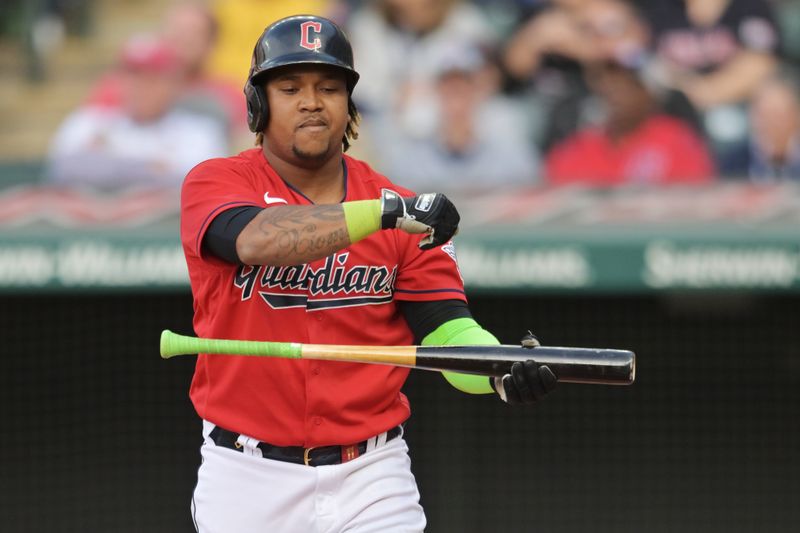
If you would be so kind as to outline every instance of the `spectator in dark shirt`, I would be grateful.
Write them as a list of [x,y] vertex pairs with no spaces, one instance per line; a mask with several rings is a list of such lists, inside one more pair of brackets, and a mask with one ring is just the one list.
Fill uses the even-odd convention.
[[766,0],[686,0],[651,3],[650,19],[655,32],[655,50],[664,67],[662,71],[668,83],[682,90],[703,114],[704,122],[718,157],[723,159],[730,151],[742,149],[747,135],[747,120],[746,103],[758,86],[773,73],[777,65],[780,46],[779,34],[770,5]]
[[779,35],[770,6],[765,0],[686,0],[685,2],[665,1],[656,3],[651,21],[655,34],[657,53],[672,71],[673,79],[699,108],[706,109],[719,105],[746,101],[760,83],[772,73],[776,66],[779,47]]
[[529,113],[534,117],[532,121],[535,141],[544,151],[574,131],[580,121],[581,105],[588,92],[583,80],[581,64],[595,56],[591,41],[583,34],[580,25],[580,16],[585,0],[553,0],[535,4],[527,9],[518,28],[507,42],[502,59],[503,66],[509,78],[512,92],[520,93],[529,105]]

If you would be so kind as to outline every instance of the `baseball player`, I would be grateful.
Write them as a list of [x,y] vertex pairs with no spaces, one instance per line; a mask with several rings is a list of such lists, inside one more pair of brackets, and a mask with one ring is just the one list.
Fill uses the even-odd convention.
[[[348,39],[333,22],[317,16],[293,16],[269,25],[256,44],[245,89],[251,131],[256,132],[256,147],[229,158],[208,160],[189,172],[182,189],[181,235],[194,297],[194,329],[202,337],[332,344],[406,345],[413,344],[497,344],[497,340],[470,317],[451,239],[460,222],[457,210],[443,194],[416,194],[396,186],[362,162],[343,154],[357,134],[358,115],[350,95],[358,80]],[[335,362],[284,360],[200,354],[189,393],[203,424],[202,462],[192,503],[195,526],[201,532],[423,531],[426,522],[403,436],[403,425],[410,413],[408,400],[400,391],[409,370],[398,367]],[[535,403],[554,387],[557,380],[549,368],[530,361],[516,364],[503,379],[448,373],[444,378],[467,393],[496,393],[508,403]]]

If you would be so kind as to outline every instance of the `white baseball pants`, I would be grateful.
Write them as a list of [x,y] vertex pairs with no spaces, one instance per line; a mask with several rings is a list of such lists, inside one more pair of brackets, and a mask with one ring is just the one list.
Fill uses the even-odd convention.
[[313,467],[266,459],[215,445],[208,436],[214,425],[204,421],[204,443],[201,449],[202,460],[192,501],[192,514],[198,533],[306,533],[371,532],[414,533],[423,531],[427,523],[419,502],[419,492],[411,470],[407,444],[401,436],[344,464]]

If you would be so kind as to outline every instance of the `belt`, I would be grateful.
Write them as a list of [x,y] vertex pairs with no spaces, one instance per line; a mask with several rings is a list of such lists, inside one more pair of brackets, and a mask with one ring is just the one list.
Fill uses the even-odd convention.
[[388,430],[384,442],[382,435],[357,443],[349,445],[336,445],[306,448],[295,446],[282,447],[259,441],[216,426],[211,431],[209,436],[216,445],[244,453],[247,448],[260,450],[260,457],[309,466],[316,466],[340,464],[354,459],[366,452],[370,440],[375,441],[378,446],[395,438],[402,434],[402,426],[397,426]]

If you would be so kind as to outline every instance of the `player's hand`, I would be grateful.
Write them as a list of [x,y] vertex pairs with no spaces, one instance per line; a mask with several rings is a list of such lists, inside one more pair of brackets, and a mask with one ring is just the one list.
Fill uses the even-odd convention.
[[[539,364],[532,360],[521,362],[516,362],[511,366],[510,373],[502,377],[493,378],[492,385],[502,400],[510,404],[534,404],[540,401],[556,387],[557,379],[548,366]],[[524,348],[532,349],[540,345],[538,339],[529,331],[523,338],[521,343]]]
[[428,193],[410,197],[402,197],[394,191],[383,188],[381,196],[382,229],[392,229],[397,228],[412,234],[428,234],[419,242],[419,247],[426,250],[446,243],[457,233],[460,216],[452,202],[444,195],[440,193]]

